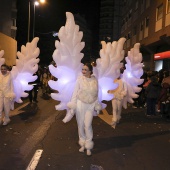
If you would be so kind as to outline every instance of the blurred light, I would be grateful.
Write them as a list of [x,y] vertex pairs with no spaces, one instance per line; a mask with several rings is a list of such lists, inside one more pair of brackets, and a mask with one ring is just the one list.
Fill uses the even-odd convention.
[[128,71],[127,75],[130,79],[132,76],[133,75],[129,72]]
[[53,36],[55,37],[59,35],[58,34],[57,32],[53,32]]
[[36,1],[33,3],[37,6],[40,4],[38,3],[40,2]]
[[40,0],[41,3],[45,3],[45,0]]

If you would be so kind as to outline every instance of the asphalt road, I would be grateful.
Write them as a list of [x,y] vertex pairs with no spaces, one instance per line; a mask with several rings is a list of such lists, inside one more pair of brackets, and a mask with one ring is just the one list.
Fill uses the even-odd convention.
[[[20,170],[31,169],[32,164],[38,170],[88,170],[93,169],[116,170],[170,170],[170,122],[159,116],[149,118],[145,116],[145,109],[135,109],[130,107],[122,112],[122,119],[115,129],[108,124],[111,120],[111,106],[109,102],[107,109],[100,113],[100,115],[94,118],[93,124],[94,140],[95,145],[91,156],[87,156],[86,153],[79,153],[79,151],[77,128],[75,117],[68,123],[64,124],[62,121],[66,111],[56,111],[54,106],[58,103],[50,98],[43,98],[39,96],[37,104],[30,105],[27,99],[25,99],[23,104],[15,105],[15,110],[11,112],[11,121],[9,125],[0,127],[0,170]],[[40,159],[35,159],[34,154],[41,149],[42,153]]]

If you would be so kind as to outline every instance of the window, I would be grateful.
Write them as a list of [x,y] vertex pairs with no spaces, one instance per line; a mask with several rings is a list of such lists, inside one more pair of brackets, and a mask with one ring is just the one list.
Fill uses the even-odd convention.
[[129,32],[127,36],[127,40],[131,38],[131,32]]
[[149,17],[146,17],[145,20],[145,27],[148,27],[149,25]]
[[150,0],[146,0],[146,7],[147,9],[150,5]]
[[140,25],[140,31],[144,30],[143,29],[143,21]]
[[131,9],[128,16],[129,20],[132,16],[132,10]]
[[11,37],[15,39],[16,35],[16,30],[12,29],[11,30]]
[[136,11],[138,8],[138,1],[136,1],[135,8]]
[[135,27],[137,26],[133,27],[133,35],[135,36],[137,33],[137,27]]
[[170,0],[167,0],[167,14],[170,13]]
[[11,17],[12,19],[16,19],[17,18],[17,14],[16,10],[12,10],[11,13]]
[[162,19],[163,15],[163,4],[162,4],[158,7],[157,8],[157,21],[161,19]]

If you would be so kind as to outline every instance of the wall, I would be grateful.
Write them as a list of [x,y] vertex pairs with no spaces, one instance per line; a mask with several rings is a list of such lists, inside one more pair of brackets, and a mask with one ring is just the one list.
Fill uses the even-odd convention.
[[16,64],[16,59],[17,45],[17,41],[10,37],[4,34],[0,33],[0,50],[4,50],[4,55],[3,57],[5,58],[5,62],[8,66],[12,66]]

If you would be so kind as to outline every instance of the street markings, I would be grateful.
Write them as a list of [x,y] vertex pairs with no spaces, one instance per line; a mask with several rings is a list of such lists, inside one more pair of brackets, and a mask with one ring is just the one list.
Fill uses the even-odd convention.
[[43,150],[39,149],[40,150],[36,150],[36,151],[28,166],[26,170],[35,170],[36,167],[39,161],[42,154]]
[[[103,114],[98,114],[98,117],[108,124],[111,125],[112,115],[109,115],[106,109],[104,109],[102,110]],[[113,126],[110,127],[115,128]]]
[[11,117],[19,114],[25,111],[21,110],[23,108],[29,104],[29,102],[26,102],[26,103],[15,109],[10,111],[9,116]]
[[98,117],[99,117],[108,124],[110,125],[111,124],[112,116],[113,115],[109,115],[106,109],[104,109],[102,110],[103,114],[99,114]]

